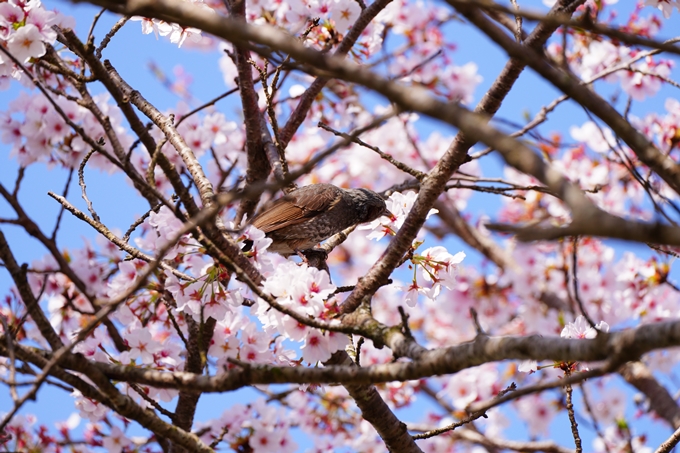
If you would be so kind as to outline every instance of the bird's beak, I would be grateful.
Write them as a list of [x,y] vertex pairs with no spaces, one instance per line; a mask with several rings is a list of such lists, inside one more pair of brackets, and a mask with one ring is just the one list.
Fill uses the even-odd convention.
[[394,222],[395,221],[397,220],[396,216],[387,209],[385,209],[383,213],[383,216],[390,218],[390,220]]

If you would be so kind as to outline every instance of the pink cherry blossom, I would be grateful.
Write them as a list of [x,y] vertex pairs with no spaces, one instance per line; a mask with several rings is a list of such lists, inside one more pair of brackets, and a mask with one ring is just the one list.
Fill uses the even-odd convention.
[[117,426],[113,426],[108,436],[104,436],[103,445],[110,453],[120,453],[125,448],[131,445],[131,441],[125,435],[121,429]]
[[[369,239],[374,239],[378,240],[387,235],[393,235],[403,224],[417,197],[417,193],[408,191],[405,195],[396,191],[390,196],[386,202],[387,209],[393,214],[392,219],[384,216],[370,223],[357,227],[360,229],[373,230],[368,236]],[[438,211],[435,209],[431,209],[428,214],[428,218]]]
[[670,18],[672,12],[674,7],[680,11],[680,4],[675,0],[645,0],[644,4],[658,9],[662,12],[665,18]]
[[17,5],[10,2],[4,2],[0,4],[0,21],[6,26],[12,26],[13,24],[22,22],[24,20],[25,14],[22,8]]
[[609,326],[605,321],[600,321],[594,328],[589,325],[585,318],[581,314],[572,322],[567,324],[560,335],[564,338],[580,338],[591,339],[597,337],[597,331],[608,332],[609,330]]
[[557,413],[556,406],[545,398],[539,395],[531,395],[518,400],[516,404],[516,408],[518,416],[527,423],[529,431],[532,436],[537,436],[546,434],[550,423]]
[[37,27],[32,24],[27,24],[18,29],[8,40],[8,49],[16,59],[23,63],[27,62],[32,58],[36,58],[44,55],[46,49],[43,41],[43,37]]
[[302,351],[304,360],[311,364],[324,361],[328,359],[334,351],[331,348],[327,338],[323,334],[319,329],[309,329],[306,336],[304,344],[301,349]]
[[107,407],[83,396],[78,390],[76,390],[71,394],[75,399],[75,406],[80,411],[80,415],[92,421],[97,421],[103,418],[109,410]]
[[332,12],[332,17],[338,32],[344,34],[347,30],[356,20],[361,12],[361,9],[357,3],[357,2],[350,0],[335,0],[332,4],[331,8]]
[[281,436],[281,432],[270,429],[264,429],[262,428],[255,431],[255,433],[250,437],[249,444],[255,453],[274,453],[280,451]]
[[623,90],[635,100],[641,101],[656,94],[659,90],[663,82],[659,77],[666,78],[670,75],[671,69],[674,64],[670,61],[654,62],[651,57],[647,57],[644,62],[636,64],[633,68],[637,71],[626,71],[622,72],[621,83]]
[[151,334],[148,330],[137,327],[130,330],[127,340],[130,347],[130,358],[135,359],[139,358],[143,364],[149,364],[154,362],[154,358],[153,354],[160,350],[160,344],[151,338]]
[[449,69],[444,76],[444,81],[449,89],[449,98],[466,104],[472,102],[472,94],[477,85],[481,83],[483,79],[478,73],[478,69],[475,63],[470,62],[462,66],[449,66]]
[[576,126],[571,126],[570,131],[572,138],[580,142],[584,142],[594,151],[601,153],[607,153],[616,146],[616,142],[613,133],[608,127],[599,126],[590,121],[583,124],[580,128]]
[[609,451],[614,451],[619,452],[627,449],[636,453],[650,453],[653,451],[651,447],[646,445],[646,436],[630,435],[624,435],[621,429],[616,425],[609,425],[604,430],[604,438],[598,437],[594,439],[593,444],[594,451],[598,453]]
[[44,41],[52,45],[56,41],[57,37],[56,31],[52,29],[52,25],[57,25],[59,18],[56,12],[47,10],[40,7],[34,7],[29,10],[28,16],[26,19],[26,24],[31,24],[37,27]]

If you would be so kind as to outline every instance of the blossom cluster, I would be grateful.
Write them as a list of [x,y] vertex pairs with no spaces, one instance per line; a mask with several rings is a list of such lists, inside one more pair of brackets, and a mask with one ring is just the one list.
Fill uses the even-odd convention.
[[[0,112],[0,141],[11,146],[10,156],[16,158],[21,166],[26,167],[37,162],[46,162],[50,167],[58,165],[69,168],[73,168],[80,164],[84,157],[91,148],[91,144],[85,141],[84,137],[88,137],[96,142],[105,138],[105,132],[102,126],[92,113],[76,103],[61,97],[54,100],[54,104],[42,94],[27,94],[23,93],[9,104],[9,111]],[[120,110],[110,105],[108,93],[94,96],[94,101],[99,107],[103,115],[109,118],[112,129],[116,132],[121,147],[126,148],[134,142],[122,125],[122,117]],[[95,153],[90,159],[91,166],[110,173],[117,171],[116,165],[101,154]],[[113,154],[113,146],[107,142],[103,148]],[[73,124],[81,129],[82,134],[75,132],[72,128]]]
[[56,25],[68,27],[73,24],[72,19],[53,11],[45,10],[40,0],[26,2],[18,0],[12,0],[0,3],[0,47],[4,48],[0,52],[0,90],[8,89],[11,77],[30,84],[18,65],[27,63],[36,58],[43,56],[46,52],[46,44],[53,44],[58,36],[51,26]]
[[[644,53],[622,44],[604,40],[594,40],[585,35],[570,32],[571,45],[564,49],[562,42],[554,41],[548,47],[549,53],[555,58],[566,58],[570,68],[586,82],[591,83],[601,79],[611,83],[619,83],[622,90],[634,100],[642,101],[656,95],[664,82],[670,75],[675,62],[661,58],[655,58],[649,53]],[[658,33],[660,26],[652,14],[643,18],[635,13],[627,26],[631,32],[652,38]],[[674,0],[650,0],[647,4],[658,4],[665,14],[674,6],[680,9],[680,5]]]
[[[401,112],[361,136],[362,140],[401,163],[395,167],[369,148],[355,142],[326,158],[323,166],[299,179],[301,185],[323,182],[345,187],[369,187],[391,193],[385,204],[392,214],[360,227],[328,257],[331,274],[267,251],[272,241],[256,228],[234,226],[235,206],[227,205],[220,214],[225,230],[264,278],[258,291],[239,280],[190,233],[179,235],[184,220],[165,205],[154,207],[137,226],[129,244],[143,253],[130,258],[103,237],[78,249],[60,249],[62,261],[50,256],[34,261],[26,269],[28,283],[61,340],[70,345],[105,302],[119,304],[111,318],[72,348],[91,362],[162,372],[187,371],[187,337],[200,326],[213,325],[210,336],[201,339],[203,371],[213,375],[253,365],[319,367],[337,351],[346,350],[364,367],[399,361],[387,347],[341,333],[336,316],[347,286],[358,284],[418,204],[413,174],[432,170],[454,139],[440,131],[424,134],[418,114]],[[600,332],[675,318],[680,310],[680,298],[670,276],[671,261],[662,253],[643,259],[644,254],[622,253],[607,242],[583,237],[551,243],[525,244],[489,233],[482,224],[486,215],[461,214],[483,241],[488,239],[507,260],[507,267],[497,268],[441,238],[448,234],[433,208],[399,268],[371,300],[371,316],[388,327],[398,326],[426,348],[444,348],[472,340],[482,331],[491,335],[539,335],[578,339],[594,338]],[[87,164],[108,173],[119,171],[125,156],[140,175],[149,174],[150,151],[137,147],[120,110],[106,93],[93,96],[94,108],[73,100],[76,90],[62,77],[35,64],[56,40],[54,25],[70,27],[73,22],[33,1],[0,2],[0,46],[17,60],[0,51],[0,89],[14,78],[30,87],[32,83],[20,64],[53,90],[49,97],[37,92],[19,94],[0,115],[0,138],[21,167],[44,163],[49,167],[78,168],[94,143],[106,152],[92,154]],[[230,406],[221,416],[192,428],[207,445],[218,440],[236,451],[297,451],[296,431],[312,438],[311,451],[351,450],[380,453],[386,449],[375,429],[361,415],[342,386],[291,386],[285,388],[257,386],[268,398]],[[419,1],[393,0],[362,32],[348,59],[375,67],[401,83],[421,85],[450,102],[470,103],[481,80],[476,62],[452,64],[455,46],[445,30],[454,19],[448,8]],[[538,140],[544,159],[605,211],[631,219],[655,220],[650,204],[672,209],[678,195],[638,160],[637,156],[597,119],[570,125],[571,144],[559,134]],[[419,409],[417,422],[440,428],[464,417],[472,404],[491,400],[515,382],[524,386],[565,375],[560,363],[486,363],[448,376],[376,385],[381,397],[395,410],[414,408],[425,395],[452,413]],[[587,82],[614,82],[632,101],[643,101],[659,94],[675,68],[673,62],[605,38],[570,31],[548,45],[549,54]],[[500,181],[511,188],[476,187],[506,194],[494,218],[505,223],[559,226],[568,224],[573,214],[534,178],[505,167],[497,179],[474,158],[450,177],[451,188],[437,202],[450,209],[475,211],[472,185]],[[244,122],[210,107],[195,115],[187,102],[165,110],[165,117],[174,117],[177,133],[204,167],[215,190],[238,188],[248,173]],[[0,435],[0,446],[9,434],[21,450],[58,451],[84,418],[83,443],[118,453],[147,449],[151,439],[134,437],[128,423],[102,403],[73,390],[75,413],[52,435],[31,416],[17,416]],[[355,0],[247,1],[246,20],[252,24],[277,26],[303,39],[306,46],[332,52],[349,37],[363,9]],[[317,97],[285,152],[292,171],[299,168],[335,140],[331,132],[315,127],[318,122],[342,132],[367,125],[388,109],[365,101],[362,89],[335,79]],[[599,380],[591,411],[604,426],[593,447],[595,451],[648,451],[644,435],[620,430],[631,409],[613,380]],[[535,438],[545,436],[563,407],[559,397],[546,393],[520,398],[506,411],[491,409],[477,427],[489,440],[501,436],[511,425],[510,410]],[[680,102],[672,97],[664,102],[665,112],[630,116],[631,124],[675,161],[680,140]],[[14,287],[0,303],[0,313],[20,344],[48,346]],[[163,36],[180,46],[213,50],[218,43],[196,30],[154,19],[140,19],[143,33]],[[150,412],[177,401],[178,391],[117,382],[116,389]],[[276,94],[273,111],[284,118],[294,110],[313,78],[295,73]],[[659,19],[639,7],[623,28],[653,39],[662,25]],[[158,127],[148,131],[183,179],[188,175],[186,164]],[[641,360],[655,372],[671,373],[679,355],[675,350],[648,354]],[[439,436],[422,442],[425,451],[453,451],[470,445],[452,436]],[[220,65],[227,87],[234,87],[237,73],[227,45],[221,42]],[[158,165],[151,171],[156,191],[170,198],[176,191]],[[677,0],[647,0],[667,17],[680,6]],[[589,1],[580,12],[604,15],[612,1]],[[224,3],[216,1],[192,2],[201,10],[223,12]],[[10,361],[0,357],[0,378],[9,379]],[[69,68],[80,68],[83,62],[64,51]],[[267,106],[263,88],[259,88],[259,108]],[[156,268],[144,256],[156,257],[165,251]],[[396,37],[399,45],[383,46],[387,36]],[[253,54],[253,63],[261,69],[265,60]],[[593,327],[580,312],[598,322]],[[73,273],[63,273],[64,261]]]

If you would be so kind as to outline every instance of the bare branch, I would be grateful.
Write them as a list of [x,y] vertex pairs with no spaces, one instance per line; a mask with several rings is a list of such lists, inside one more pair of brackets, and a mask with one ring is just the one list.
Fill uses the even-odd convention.
[[[165,372],[101,363],[94,364],[109,378],[120,381],[127,381],[157,387],[199,392],[217,392],[232,391],[247,385],[286,383],[304,384],[309,383],[373,384],[382,382],[415,380],[425,377],[455,373],[461,370],[487,363],[505,360],[538,360],[582,362],[593,362],[608,360],[604,366],[563,379],[528,387],[526,392],[518,389],[488,403],[470,405],[468,410],[472,412],[482,411],[499,404],[527,394],[564,386],[568,382],[573,384],[589,378],[611,373],[622,363],[633,360],[650,351],[680,345],[680,320],[646,325],[624,331],[600,334],[596,339],[567,339],[559,337],[530,336],[522,337],[491,337],[479,336],[474,341],[454,346],[424,352],[413,362],[397,362],[353,368],[342,366],[330,366],[322,368],[275,366],[260,364],[248,364],[247,369],[234,369],[212,376],[204,376],[183,372]],[[78,363],[73,360],[74,356],[66,354],[61,365],[75,371],[80,371]],[[35,351],[48,357],[50,353]],[[25,346],[16,345],[17,351]]]
[[34,295],[26,277],[26,273],[24,269],[18,265],[2,231],[0,231],[0,256],[6,269],[10,274],[29,313],[41,333],[53,350],[57,350],[63,346],[63,343],[42,310]]

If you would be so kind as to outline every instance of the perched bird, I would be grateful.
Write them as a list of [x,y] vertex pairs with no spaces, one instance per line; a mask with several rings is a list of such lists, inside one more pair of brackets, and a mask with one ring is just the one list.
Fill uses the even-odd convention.
[[[373,191],[366,189],[342,189],[330,184],[313,184],[295,190],[277,200],[267,209],[253,219],[252,224],[274,241],[267,250],[287,256],[310,249],[322,241],[350,226],[372,221],[384,215],[391,216],[382,197]],[[250,248],[247,243],[246,249]]]

